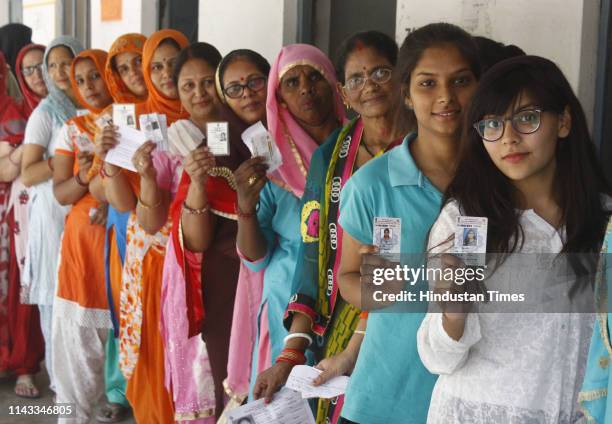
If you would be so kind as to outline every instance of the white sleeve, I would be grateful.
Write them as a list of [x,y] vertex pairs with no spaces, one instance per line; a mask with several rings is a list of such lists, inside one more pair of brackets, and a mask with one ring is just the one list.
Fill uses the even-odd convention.
[[55,148],[55,154],[62,153],[59,151],[70,152],[74,152],[74,144],[72,138],[76,129],[71,125],[65,123],[62,126],[58,134],[57,142]]
[[[427,369],[434,374],[450,374],[462,367],[467,359],[470,348],[481,339],[479,319],[477,314],[468,313],[462,338],[457,342],[447,334],[443,327],[442,320],[443,314],[439,312],[428,312],[422,322],[417,334],[417,345],[420,358]],[[457,217],[461,214],[457,202],[452,201],[445,205],[430,232],[428,243],[428,267],[439,267],[439,260],[435,257],[441,253],[450,252],[454,244],[454,233]],[[434,287],[436,282],[430,282],[430,288]]]
[[426,368],[433,374],[451,374],[463,366],[467,359],[471,347],[481,339],[480,325],[478,315],[473,313],[469,313],[466,318],[464,331],[462,338],[457,342],[448,335],[443,327],[442,319],[443,313],[430,313],[426,315],[417,333],[417,346],[420,358]]
[[47,149],[53,137],[53,121],[52,117],[41,109],[37,107],[34,110],[28,120],[25,131],[24,140],[24,144],[35,144]]

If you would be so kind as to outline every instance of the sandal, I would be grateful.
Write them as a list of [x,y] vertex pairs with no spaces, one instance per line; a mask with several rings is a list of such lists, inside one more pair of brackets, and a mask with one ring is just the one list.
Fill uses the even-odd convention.
[[14,391],[17,396],[24,398],[32,399],[39,398],[41,395],[33,380],[33,376],[28,374],[18,376],[16,382]]
[[96,417],[96,421],[104,423],[114,423],[122,421],[127,417],[129,413],[129,409],[122,404],[116,403],[107,402],[99,411]]

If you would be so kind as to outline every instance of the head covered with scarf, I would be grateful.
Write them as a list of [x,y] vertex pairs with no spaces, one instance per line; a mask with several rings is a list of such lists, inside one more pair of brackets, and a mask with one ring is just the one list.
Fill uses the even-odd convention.
[[[102,77],[108,54],[105,51],[97,49],[89,49],[83,51],[76,56],[72,63],[70,70],[70,78],[74,95],[80,105],[91,113],[81,116],[72,118],[70,121],[75,123],[81,130],[87,132],[93,136],[96,128],[95,121],[98,115],[104,111],[104,108],[99,108],[92,106],[81,94],[76,79],[76,65],[81,61],[87,59],[91,60],[94,64],[101,77]],[[82,126],[87,122],[88,126]]]
[[45,51],[45,46],[38,44],[28,44],[19,51],[16,62],[16,74],[19,85],[24,98],[24,107],[28,116],[30,114],[43,98],[34,92],[28,85],[21,69],[24,58],[27,53],[33,50],[39,50],[44,53]]
[[48,60],[50,51],[56,47],[63,46],[69,49],[75,57],[83,50],[83,46],[79,41],[72,37],[66,36],[60,36],[55,39],[48,45],[43,58],[43,76],[48,89],[48,94],[46,98],[42,100],[39,106],[42,110],[54,118],[57,125],[61,125],[76,114],[76,107],[67,94],[54,83],[48,71]]
[[15,100],[7,93],[7,82],[9,71],[6,65],[4,54],[0,51],[0,141],[6,141],[13,145],[20,144],[23,140],[27,119],[27,115],[21,102]]
[[135,33],[129,33],[121,36],[114,41],[109,51],[103,74],[109,91],[115,102],[120,103],[140,103],[146,100],[147,96],[140,97],[130,91],[123,81],[113,62],[119,54],[129,52],[134,53],[142,56],[144,45],[147,39],[144,35]]
[[334,96],[334,114],[340,126],[345,120],[345,114],[342,102],[337,89],[337,82],[335,70],[329,58],[320,50],[312,45],[300,44],[292,44],[282,48],[272,66],[269,77],[267,99],[267,119],[268,129],[276,143],[283,157],[283,165],[269,176],[274,180],[279,180],[299,198],[303,194],[311,157],[318,144],[299,124],[287,109],[280,106],[277,94],[282,78],[286,72],[296,66],[305,65],[312,67],[320,73],[330,85]]
[[170,39],[177,43],[181,50],[189,44],[188,40],[183,34],[178,31],[170,29],[166,29],[155,32],[151,35],[144,44],[142,65],[143,69],[143,75],[148,91],[148,97],[146,101],[137,105],[136,110],[137,115],[152,113],[162,113],[166,115],[168,126],[179,119],[186,119],[189,115],[182,110],[181,101],[177,98],[171,99],[162,94],[155,86],[151,78],[151,66],[154,54],[156,50],[165,40]]
[[[72,63],[70,71],[70,79],[74,95],[80,106],[88,110],[88,114],[71,118],[69,122],[75,124],[82,133],[86,133],[93,142],[95,135],[99,130],[96,120],[99,116],[105,112],[106,108],[98,108],[91,105],[83,98],[78,87],[75,74],[76,66],[81,60],[89,59],[93,62],[100,76],[103,77],[108,54],[105,51],[97,49],[89,49],[83,51],[76,56]],[[88,173],[88,178],[90,179],[99,172],[102,165],[102,161],[96,154],[93,165]]]
[[29,27],[20,23],[11,23],[0,27],[0,50],[5,54],[5,59],[10,66],[13,72],[17,74],[18,70],[16,65],[18,53],[23,47],[31,43],[32,29]]

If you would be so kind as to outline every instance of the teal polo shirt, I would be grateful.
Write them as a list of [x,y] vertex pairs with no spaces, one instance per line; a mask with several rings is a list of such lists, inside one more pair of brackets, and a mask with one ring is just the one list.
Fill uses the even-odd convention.
[[[426,370],[418,355],[416,335],[426,312],[381,312],[371,311],[368,320],[366,334],[361,346],[357,362],[349,383],[341,416],[361,424],[422,424],[426,422],[431,395],[437,377]],[[373,241],[373,223],[375,217],[393,217],[401,219],[401,253],[418,254],[424,252],[428,233],[440,212],[442,195],[418,168],[411,155],[408,144],[416,138],[415,133],[407,135],[403,143],[382,156],[370,161],[350,178],[341,192],[340,211],[340,225],[351,237],[363,244],[371,245]]]

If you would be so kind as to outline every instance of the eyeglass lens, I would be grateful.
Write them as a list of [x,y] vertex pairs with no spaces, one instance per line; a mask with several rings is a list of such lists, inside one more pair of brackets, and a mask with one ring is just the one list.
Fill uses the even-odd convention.
[[503,136],[505,124],[505,121],[510,120],[513,127],[516,131],[522,134],[531,134],[539,129],[541,110],[525,110],[515,113],[511,118],[496,117],[479,121],[475,126],[482,139],[489,141],[497,141]]

